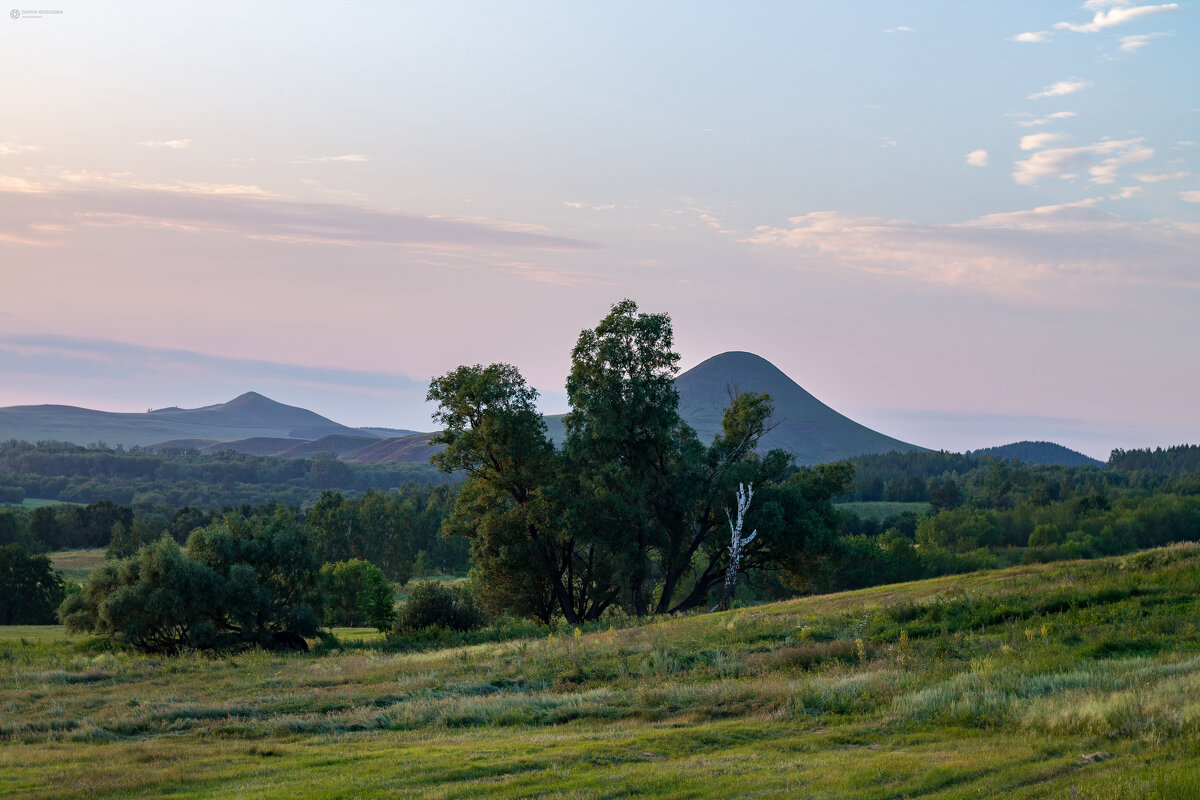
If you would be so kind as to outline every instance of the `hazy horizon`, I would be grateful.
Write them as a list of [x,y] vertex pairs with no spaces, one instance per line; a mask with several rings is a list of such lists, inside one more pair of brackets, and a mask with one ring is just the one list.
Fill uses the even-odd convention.
[[431,430],[425,383],[462,363],[513,362],[542,393],[547,414],[566,410],[564,383],[574,338],[624,296],[673,318],[684,370],[721,351],[746,350],[766,358],[828,406],[884,434],[927,447],[960,450],[1045,438],[1103,459],[1111,449],[1200,442],[1200,386],[1200,101],[1195,4],[1079,0],[993,4],[608,3],[269,5],[119,3],[2,20],[0,62],[8,68],[0,140],[0,406],[55,403],[122,411],[221,403],[249,389],[350,425]]

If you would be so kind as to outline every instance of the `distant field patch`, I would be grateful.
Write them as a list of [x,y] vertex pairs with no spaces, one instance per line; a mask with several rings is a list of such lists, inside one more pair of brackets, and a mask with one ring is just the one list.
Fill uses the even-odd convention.
[[931,505],[927,502],[860,501],[836,504],[838,509],[852,513],[861,518],[881,521],[889,517],[907,512],[919,514],[929,511]]
[[15,626],[0,626],[0,643],[15,644],[43,644],[61,642],[72,638],[61,625],[19,625]]
[[59,570],[65,579],[75,580],[81,583],[85,582],[92,571],[105,560],[105,548],[57,551],[48,554],[54,569]]
[[345,642],[358,641],[364,642],[369,641],[375,641],[382,642],[385,636],[379,630],[372,628],[335,627],[330,629],[335,636],[341,641]]
[[419,577],[414,577],[404,584],[396,586],[396,599],[399,604],[407,601],[412,591],[418,583],[428,581],[434,581],[448,588],[457,585],[466,583],[466,578],[461,576],[442,574]]
[[59,500],[40,498],[31,498],[27,497],[21,503],[7,504],[12,506],[30,509],[34,509],[46,506],[59,505],[84,505],[80,503],[71,503]]

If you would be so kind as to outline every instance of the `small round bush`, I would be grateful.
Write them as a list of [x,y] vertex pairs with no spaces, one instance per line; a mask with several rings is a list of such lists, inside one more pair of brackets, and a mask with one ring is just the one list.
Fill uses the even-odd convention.
[[432,627],[440,627],[458,631],[467,631],[480,627],[485,619],[475,602],[472,593],[465,587],[449,588],[435,581],[423,581],[416,584],[407,600],[399,609],[392,631],[399,633],[409,632]]

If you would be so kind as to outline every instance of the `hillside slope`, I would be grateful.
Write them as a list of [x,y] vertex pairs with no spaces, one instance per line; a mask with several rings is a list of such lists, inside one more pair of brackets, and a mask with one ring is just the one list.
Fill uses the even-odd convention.
[[375,436],[365,435],[353,435],[333,434],[309,441],[304,441],[278,453],[278,456],[286,458],[309,458],[319,454],[332,454],[337,457],[345,456],[377,443],[381,440]]
[[1194,543],[1099,561],[1021,567],[645,622],[625,617],[554,632],[510,620],[475,634],[449,634],[317,654],[230,653],[209,660],[192,653],[151,659],[64,635],[57,628],[0,629],[0,702],[9,708],[0,745],[0,795],[80,796],[161,797],[483,797],[862,798],[981,798],[1110,800],[1200,797],[1200,628],[1194,608],[1200,552]]
[[770,394],[775,403],[774,428],[762,438],[759,450],[781,448],[795,455],[798,464],[807,465],[839,460],[867,453],[905,452],[924,449],[872,430],[842,415],[818,400],[767,360],[751,353],[734,351],[712,357],[682,374],[675,381],[680,397],[680,415],[695,429],[703,442],[711,441],[720,431],[724,409],[729,405],[729,389]]
[[428,463],[431,456],[440,451],[442,447],[432,448],[429,443],[435,433],[417,433],[411,435],[389,438],[373,443],[353,452],[341,456],[342,460],[361,463],[398,462]]

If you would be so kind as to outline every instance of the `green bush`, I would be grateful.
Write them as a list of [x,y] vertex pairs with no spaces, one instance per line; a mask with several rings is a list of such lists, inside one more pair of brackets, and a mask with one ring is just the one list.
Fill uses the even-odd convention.
[[473,594],[468,588],[462,587],[449,588],[435,581],[422,581],[415,586],[408,599],[400,608],[393,626],[393,633],[404,633],[432,627],[440,627],[458,631],[467,631],[480,627],[485,621],[483,613],[476,604]]
[[59,609],[59,616],[69,631],[107,635],[145,651],[175,653],[188,648],[211,648],[221,644],[217,624],[227,600],[228,591],[214,570],[189,558],[174,541],[166,537],[139,550],[137,555],[121,561],[109,561],[94,570],[83,590],[68,597]]
[[351,559],[347,561],[327,563],[321,567],[321,586],[325,600],[325,620],[327,624],[352,627],[373,626],[385,633],[395,620],[395,590],[382,571],[376,566],[362,559]]
[[1030,534],[1028,538],[1028,547],[1041,547],[1060,544],[1064,541],[1064,537],[1057,526],[1053,524],[1038,524]]
[[26,624],[53,624],[55,620],[55,609],[62,600],[64,593],[63,583],[57,572],[52,569],[49,559],[42,555],[31,555],[19,544],[0,545],[0,625]]
[[317,633],[317,563],[308,529],[296,514],[283,509],[271,517],[246,518],[233,514],[190,535],[185,551],[167,535],[124,560],[106,563],[93,572],[82,592],[67,597],[58,613],[69,630],[107,635],[145,651],[175,653],[185,649],[214,649],[255,646],[277,649],[307,649],[306,637]]

